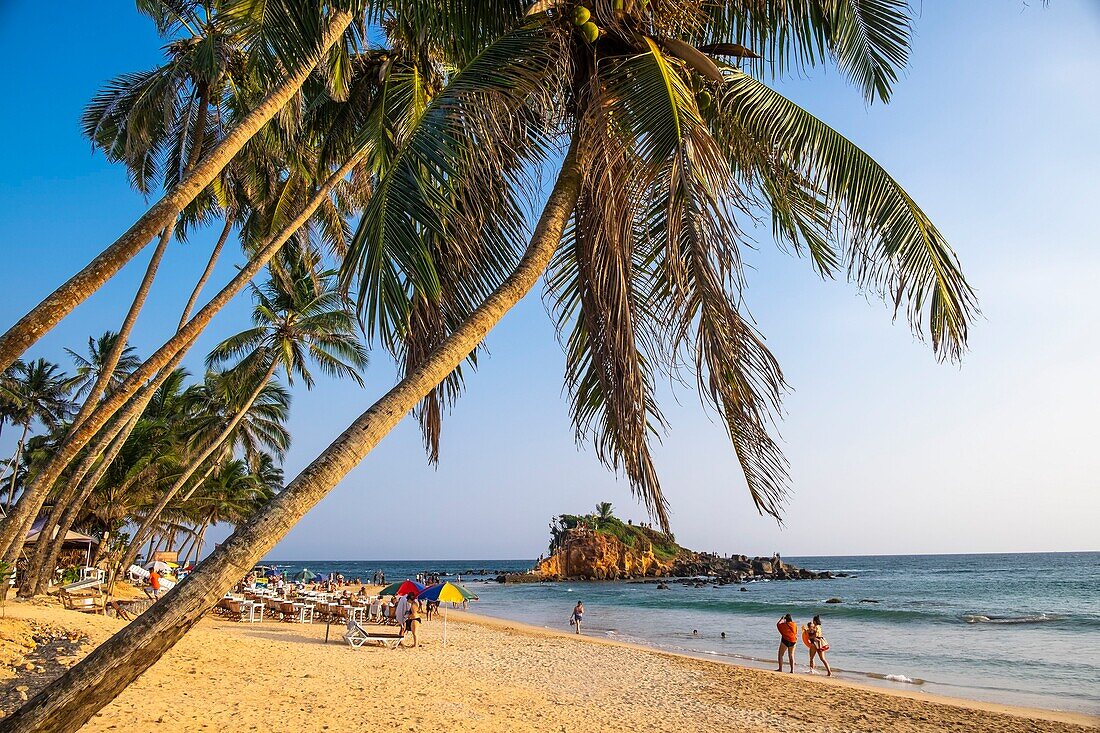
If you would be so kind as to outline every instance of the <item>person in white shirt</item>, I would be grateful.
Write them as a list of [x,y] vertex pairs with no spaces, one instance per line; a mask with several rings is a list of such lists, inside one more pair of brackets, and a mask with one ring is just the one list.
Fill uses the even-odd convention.
[[408,597],[405,595],[401,595],[398,599],[395,610],[395,620],[398,625],[402,635],[404,635],[406,618],[407,618],[409,605]]

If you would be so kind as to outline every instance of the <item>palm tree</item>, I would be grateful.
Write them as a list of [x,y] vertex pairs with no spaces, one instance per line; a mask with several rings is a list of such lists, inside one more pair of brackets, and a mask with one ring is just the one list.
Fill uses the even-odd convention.
[[[306,225],[318,210],[325,211],[332,207],[332,197],[339,197],[346,188],[345,178],[356,169],[366,154],[364,143],[358,142],[354,147],[341,149],[348,157],[332,171],[329,162],[313,173],[320,183],[296,187],[296,196],[280,196],[282,215],[274,220],[273,232],[253,244],[253,257],[227,285],[120,385],[91,410],[81,411],[83,415],[26,491],[35,498],[17,514],[0,521],[0,559],[11,554],[22,527],[28,527],[57,478],[94,438],[95,443],[76,475],[83,474],[116,436],[130,425],[143,408],[144,402],[136,396],[151,380],[155,386],[144,391],[146,396],[179,364],[183,356],[216,314],[260,272],[299,229]],[[295,24],[307,19],[309,13],[296,12],[285,15],[281,3],[264,3],[271,12],[262,25],[278,25],[283,21]],[[324,87],[314,93],[335,97],[343,96],[341,75],[326,74]],[[235,0],[226,6],[246,10],[249,4]],[[296,215],[287,214],[298,200],[305,201]],[[251,104],[240,112],[245,120],[253,115]],[[342,46],[329,57],[334,64],[344,50]],[[185,311],[185,317],[198,294],[195,290]],[[317,129],[310,129],[304,135],[314,141]],[[231,186],[224,182],[219,190],[226,195]],[[200,284],[212,268],[213,255]],[[214,156],[212,152],[202,159],[203,165]],[[104,428],[121,411],[122,415],[111,423],[114,427]],[[336,11],[329,25],[336,22],[335,17],[345,13]],[[248,174],[250,182],[258,178],[253,171]],[[266,105],[266,98],[256,103]]]
[[[34,494],[35,500],[26,506],[26,511],[11,516],[0,522],[0,557],[4,557],[3,548],[11,548],[22,527],[28,527],[52,485],[65,469],[98,434],[96,446],[91,452],[94,458],[105,449],[107,443],[140,413],[145,403],[136,395],[152,381],[163,380],[180,362],[183,356],[218,312],[263,269],[297,231],[303,227],[366,157],[367,147],[361,144],[335,171],[327,174],[296,216],[290,217],[276,232],[257,244],[254,255],[238,272],[236,276],[193,317],[156,351],[113,392],[105,397],[91,414],[71,431],[35,479],[28,492]],[[114,428],[102,431],[113,420]]]
[[200,469],[207,468],[190,491],[196,491],[238,447],[250,460],[257,461],[262,449],[274,450],[280,457],[289,444],[290,437],[283,426],[289,414],[290,394],[266,374],[258,380],[253,372],[243,370],[238,372],[208,373],[203,384],[188,389],[181,398],[182,414],[187,416],[182,435],[189,447],[181,456],[181,466],[171,477],[166,489],[157,496],[146,511],[126,553],[122,556],[120,572],[125,572],[143,546],[150,538],[162,514],[179,492],[185,488]]
[[221,522],[239,524],[247,519],[282,488],[282,472],[275,465],[269,454],[262,454],[259,467],[253,470],[246,461],[236,459],[225,462],[202,485],[202,490],[193,496],[185,505],[181,513],[195,522],[194,540],[184,562],[193,554],[196,561],[200,558],[207,529]]
[[68,397],[69,391],[67,375],[56,365],[41,358],[28,363],[18,362],[13,366],[10,385],[12,400],[9,404],[10,418],[13,423],[23,427],[14,455],[9,464],[12,468],[6,505],[9,512],[13,504],[16,487],[16,476],[31,425],[37,420],[48,429],[56,429],[70,416],[72,404]]
[[[937,353],[951,358],[963,348],[974,299],[947,243],[910,197],[861,150],[755,78],[764,57],[781,69],[820,62],[826,50],[868,93],[883,99],[908,53],[908,15],[894,0],[848,0],[836,3],[715,3],[659,1],[648,3],[593,3],[601,38],[593,45],[570,25],[568,8],[539,2],[536,15],[524,21],[512,6],[475,13],[509,25],[506,33],[458,33],[478,24],[450,3],[407,3],[426,37],[452,36],[439,47],[466,46],[460,70],[412,121],[376,187],[347,262],[348,278],[356,276],[368,331],[399,350],[418,347],[403,379],[360,417],[280,493],[207,558],[187,582],[2,723],[0,730],[73,730],[146,669],[238,580],[239,568],[253,565],[408,412],[440,386],[551,265],[552,303],[566,336],[567,372],[579,434],[594,437],[602,459],[623,468],[636,491],[665,527],[668,517],[646,441],[662,424],[652,393],[653,370],[686,362],[725,422],[758,508],[777,514],[786,478],[786,465],[765,428],[782,386],[782,375],[757,334],[739,317],[738,217],[743,210],[771,212],[776,237],[808,255],[824,275],[844,267],[860,285],[882,289],[907,306],[916,329],[929,333]],[[523,176],[564,126],[570,145],[525,251],[518,245],[521,229],[511,217],[521,197]],[[743,68],[714,56],[750,57]],[[427,308],[429,318],[409,316],[417,308]],[[412,323],[436,326],[413,332]]]
[[[281,367],[289,385],[297,375],[309,389],[313,384],[310,361],[329,376],[347,377],[362,385],[358,370],[366,366],[366,351],[354,336],[355,321],[345,297],[335,287],[333,272],[314,276],[299,272],[289,289],[282,289],[273,279],[263,288],[253,288],[256,304],[253,311],[254,327],[227,339],[211,353],[207,363],[213,368],[235,358],[240,360],[234,371],[256,386],[240,405],[232,418],[191,457],[188,466],[161,499],[134,536],[134,547],[140,547],[148,538],[152,522],[207,460],[229,440],[277,371]],[[123,570],[134,554],[132,549],[124,558]]]
[[598,526],[613,518],[613,510],[612,503],[608,502],[599,502],[595,508],[595,517]]
[[[78,305],[95,292],[146,246],[152,238],[172,225],[177,215],[203,191],[251,138],[258,132],[292,99],[321,60],[331,61],[339,67],[344,63],[342,54],[329,52],[341,39],[354,17],[350,10],[357,2],[334,2],[328,5],[301,0],[275,0],[263,3],[259,12],[256,4],[245,0],[227,0],[220,4],[224,15],[235,23],[242,23],[252,43],[248,56],[273,70],[278,60],[285,71],[281,79],[191,170],[112,244],[80,271],[43,300],[0,337],[0,369],[4,369]],[[340,79],[341,73],[328,69],[325,76]],[[172,8],[179,4],[165,2],[163,7]]]
[[[17,373],[24,368],[22,360],[16,360],[13,364],[0,373],[0,434],[2,434],[3,428],[6,424],[13,421],[19,406],[19,400],[17,394]],[[10,464],[9,467],[14,473],[16,466]],[[4,478],[4,473],[0,471],[0,479]]]
[[134,370],[141,362],[134,348],[128,344],[124,344],[120,351],[120,357],[111,364],[110,355],[120,340],[119,334],[109,331],[98,337],[89,337],[87,357],[71,349],[65,348],[75,366],[75,374],[70,380],[69,386],[74,400],[85,400],[89,398],[95,384],[100,381],[104,382],[108,390],[116,388],[128,374]]
[[[187,371],[175,370],[154,389],[145,409],[126,429],[116,434],[98,460],[91,456],[69,477],[63,489],[57,496],[44,524],[41,536],[54,538],[48,547],[37,545],[29,561],[20,589],[20,595],[29,596],[46,592],[63,545],[64,538],[85,512],[85,503],[102,481],[116,480],[125,484],[125,476],[135,481],[139,475],[148,479],[147,471],[151,468],[157,473],[163,472],[165,463],[173,458],[176,446],[180,441],[180,426],[184,424],[187,416],[182,397]],[[103,527],[103,531],[112,531],[112,527]]]

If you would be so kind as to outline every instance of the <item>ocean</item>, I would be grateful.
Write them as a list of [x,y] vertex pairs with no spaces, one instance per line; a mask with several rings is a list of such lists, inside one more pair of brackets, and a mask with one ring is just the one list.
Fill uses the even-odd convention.
[[[293,572],[306,566],[315,571],[368,579],[375,569],[383,569],[389,582],[430,570],[460,581],[481,598],[470,606],[473,612],[566,631],[574,602],[583,600],[586,609],[583,632],[705,658],[774,669],[778,640],[775,622],[789,611],[800,626],[816,614],[821,616],[834,675],[887,687],[996,702],[1100,715],[1100,553],[1064,553],[822,557],[784,557],[784,561],[813,570],[849,573],[850,577],[829,580],[763,581],[743,585],[689,587],[673,582],[667,591],[639,582],[575,582],[503,585],[490,580],[498,571],[530,569],[532,560],[362,561],[268,561]],[[796,650],[796,672],[806,673],[807,651],[800,643]],[[831,598],[841,598],[840,604],[824,603]]]

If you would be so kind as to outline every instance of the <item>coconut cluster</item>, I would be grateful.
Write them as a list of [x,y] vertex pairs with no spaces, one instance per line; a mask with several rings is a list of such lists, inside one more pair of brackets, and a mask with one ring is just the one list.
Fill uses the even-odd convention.
[[599,37],[601,31],[597,25],[592,21],[592,14],[590,9],[582,5],[578,5],[574,7],[571,15],[571,19],[574,25],[582,36],[590,43],[594,43]]

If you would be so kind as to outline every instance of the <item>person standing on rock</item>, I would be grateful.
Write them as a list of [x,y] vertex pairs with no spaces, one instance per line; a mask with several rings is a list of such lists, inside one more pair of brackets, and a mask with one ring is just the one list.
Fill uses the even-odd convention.
[[778,652],[778,668],[776,671],[782,672],[783,660],[784,652],[788,656],[789,670],[793,674],[793,650],[796,645],[798,638],[798,627],[790,613],[786,614],[778,621],[777,626],[781,636],[780,646]]
[[584,611],[583,602],[578,601],[573,610],[569,623],[575,627],[575,633],[580,634]]

